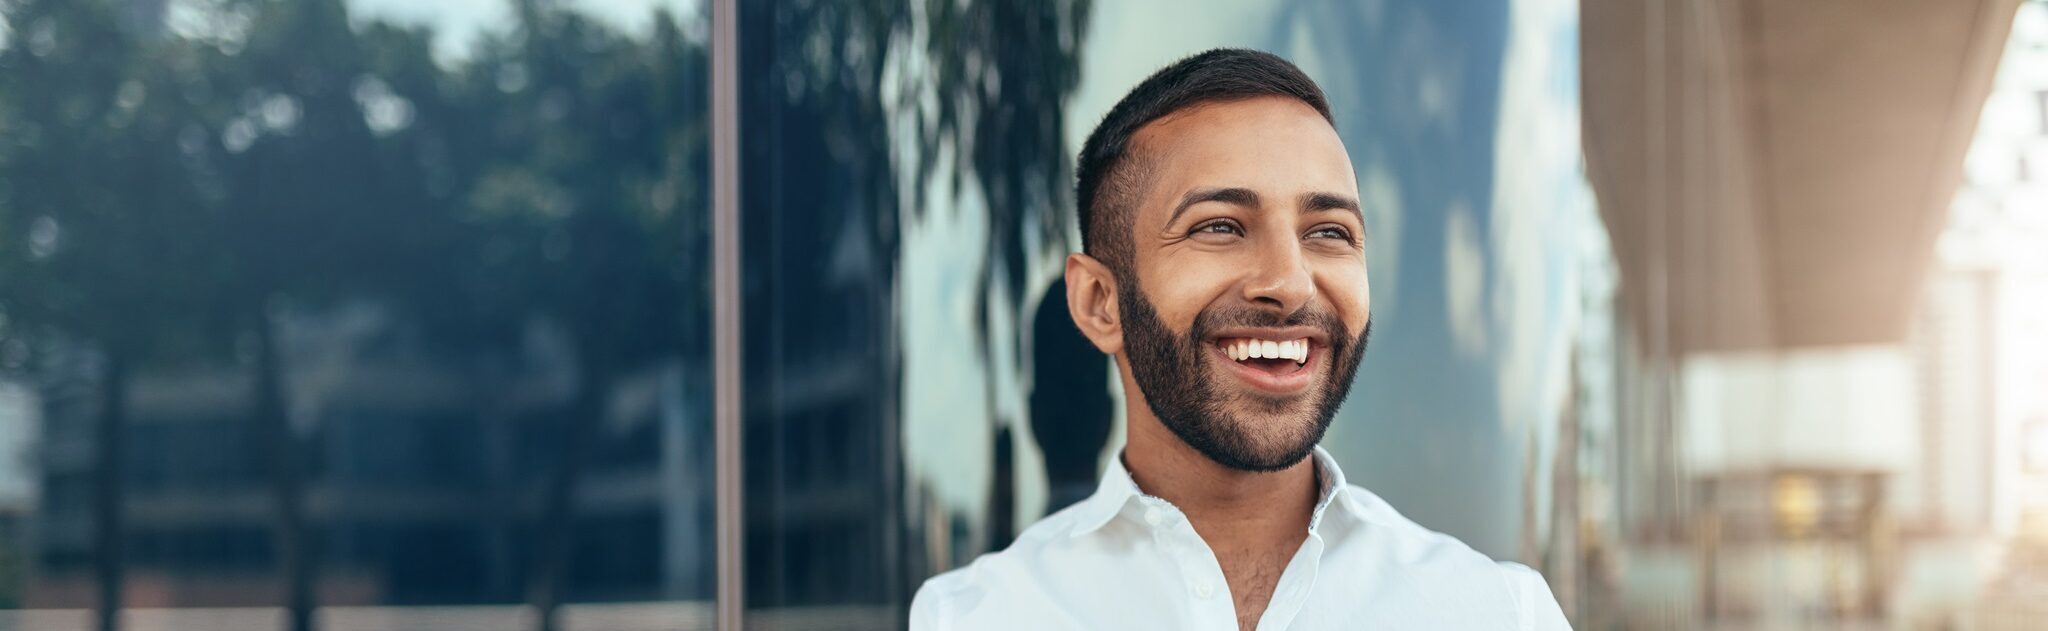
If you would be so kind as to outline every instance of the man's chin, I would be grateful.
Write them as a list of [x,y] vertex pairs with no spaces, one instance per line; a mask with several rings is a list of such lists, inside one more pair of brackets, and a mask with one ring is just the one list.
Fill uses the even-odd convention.
[[1309,444],[1298,448],[1282,451],[1254,451],[1238,453],[1204,453],[1208,458],[1217,464],[1233,470],[1254,473],[1274,472],[1287,469],[1305,460],[1313,450],[1314,444]]
[[[1313,426],[1292,425],[1300,420],[1286,419],[1289,426],[1284,428],[1272,425],[1278,419],[1261,418],[1250,424],[1251,419],[1240,417],[1231,419],[1232,429],[1227,429],[1228,435],[1214,436],[1208,440],[1190,441],[1190,445],[1210,460],[1223,467],[1235,470],[1254,472],[1274,471],[1288,468],[1298,463],[1310,453],[1320,437]],[[1278,435],[1266,435],[1270,432]]]
[[1279,422],[1298,423],[1304,426],[1313,424],[1319,413],[1317,407],[1321,398],[1312,390],[1307,392],[1278,395],[1261,392],[1244,392],[1234,399],[1240,409],[1232,410],[1233,415],[1246,420],[1266,424]]

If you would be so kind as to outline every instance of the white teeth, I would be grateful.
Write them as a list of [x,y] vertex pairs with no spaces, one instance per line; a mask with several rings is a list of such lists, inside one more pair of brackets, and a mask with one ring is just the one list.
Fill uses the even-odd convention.
[[1224,345],[1225,354],[1237,361],[1244,361],[1250,359],[1290,359],[1299,364],[1305,362],[1309,353],[1308,341],[1304,339],[1281,341],[1243,339],[1229,342]]

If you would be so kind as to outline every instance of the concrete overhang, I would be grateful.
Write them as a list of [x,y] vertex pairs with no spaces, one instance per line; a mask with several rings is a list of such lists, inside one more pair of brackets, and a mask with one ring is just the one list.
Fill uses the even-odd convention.
[[1673,357],[1692,353],[1894,342],[1904,336],[1961,172],[1963,160],[2020,0],[1581,0],[1583,129],[1587,169],[1621,269],[1623,303],[1638,339]]

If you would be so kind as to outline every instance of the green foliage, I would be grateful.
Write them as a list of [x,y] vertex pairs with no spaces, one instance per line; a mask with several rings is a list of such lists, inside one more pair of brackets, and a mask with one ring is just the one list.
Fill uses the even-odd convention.
[[[567,334],[585,372],[618,375],[673,356],[708,356],[708,145],[705,48],[663,13],[647,37],[629,37],[546,0],[514,0],[516,29],[484,37],[460,63],[437,62],[429,29],[350,19],[344,0],[190,0],[177,22],[139,15],[127,0],[0,0],[7,35],[0,51],[0,372],[23,369],[9,348],[88,348],[130,359],[136,371],[238,362],[260,372],[290,369],[247,359],[240,342],[266,332],[279,310],[315,310],[344,301],[381,304],[430,351],[461,358],[500,354],[539,320]],[[1089,0],[863,1],[789,3],[776,9],[773,73],[747,78],[742,89],[772,92],[776,107],[807,154],[776,156],[794,171],[831,180],[783,199],[826,209],[832,225],[791,227],[795,244],[836,240],[843,229],[893,263],[901,219],[919,219],[927,206],[920,183],[945,172],[976,180],[990,210],[986,260],[977,290],[985,352],[991,293],[1021,312],[1029,261],[1062,247],[1069,229],[1070,167],[1061,137],[1065,101],[1078,81],[1078,51]],[[895,270],[865,270],[844,295],[806,296],[821,301],[887,301]],[[837,273],[822,256],[785,275]],[[891,135],[891,120],[910,120],[901,137]],[[891,73],[892,58],[918,70]],[[862,335],[891,324],[877,317]]]
[[634,40],[552,5],[523,3],[520,30],[485,42],[468,62],[446,69],[434,62],[430,31],[372,22],[352,27],[341,0],[200,2],[200,26],[138,25],[109,0],[21,0],[0,5],[13,33],[0,63],[0,308],[16,331],[187,359],[222,355],[271,309],[369,298],[432,326],[435,339],[458,345],[501,342],[531,316],[553,319],[594,347],[625,356],[685,351],[684,304],[704,305],[705,153],[701,44],[683,39],[671,16],[660,16],[654,36]]
[[[113,0],[0,0],[9,35],[0,66],[0,372],[59,372],[60,358],[87,349],[137,373],[229,364],[251,371],[253,424],[264,431],[278,509],[276,549],[299,550],[308,542],[298,464],[275,454],[305,453],[285,418],[285,356],[278,349],[277,314],[350,302],[381,305],[418,350],[461,359],[502,359],[536,321],[567,334],[589,392],[605,392],[606,377],[679,356],[707,355],[708,299],[703,46],[682,36],[673,16],[658,14],[652,36],[632,39],[551,3],[519,2],[519,28],[484,41],[465,62],[443,66],[432,55],[430,30],[352,21],[343,0],[195,0],[180,20],[137,14],[142,3]],[[281,552],[294,629],[309,626],[311,560]],[[108,404],[99,424],[102,448],[119,442],[120,405]],[[121,393],[126,370],[50,377],[97,379],[99,387]],[[95,523],[120,524],[117,504],[96,505]],[[100,492],[120,497],[119,476],[97,476]],[[551,485],[573,489],[574,470],[563,470]],[[103,588],[120,583],[118,571],[99,574]],[[51,352],[27,359],[14,348]]]
[[200,195],[176,159],[175,125],[183,107],[142,51],[151,45],[124,29],[107,3],[39,1],[7,4],[7,21],[19,32],[18,41],[0,54],[0,127],[8,131],[0,149],[0,180],[7,195],[0,207],[0,303],[18,335],[61,332],[139,353],[185,341],[157,327],[193,330],[195,313],[179,307],[185,274],[204,254],[175,238],[197,212]]

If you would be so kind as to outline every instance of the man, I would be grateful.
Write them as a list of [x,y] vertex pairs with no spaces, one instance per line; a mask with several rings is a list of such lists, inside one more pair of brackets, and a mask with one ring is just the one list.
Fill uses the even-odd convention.
[[1365,234],[1354,173],[1320,89],[1294,65],[1267,53],[1216,49],[1175,63],[1142,82],[1112,109],[1083,145],[1077,197],[1086,253],[1068,256],[1065,273],[1070,317],[1096,348],[1115,357],[1127,401],[1127,446],[1109,466],[1094,495],[1031,526],[1008,548],[926,582],[912,605],[911,627],[922,631],[1032,629],[1428,629],[1432,630],[1569,629],[1542,577],[1520,565],[1495,563],[1455,540],[1415,525],[1365,489],[1348,485],[1333,459],[1317,446],[1348,390],[1371,329]]

